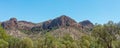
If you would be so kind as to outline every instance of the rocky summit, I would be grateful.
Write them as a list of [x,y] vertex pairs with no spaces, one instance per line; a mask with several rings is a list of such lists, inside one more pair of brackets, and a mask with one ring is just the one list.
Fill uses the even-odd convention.
[[[81,29],[82,26],[73,19],[65,15],[63,15],[52,20],[49,20],[42,23],[42,25],[39,26],[39,27],[38,26],[34,27],[32,29],[35,29],[36,27],[37,31],[40,29],[41,30],[42,29],[46,30],[46,29],[60,28],[60,27],[63,27],[64,28],[64,27],[75,27],[75,28],[80,28]],[[38,28],[40,28],[38,29]]]
[[61,16],[57,18],[52,20],[49,27],[52,28],[53,27],[66,26],[71,26],[77,23],[76,22],[76,21],[69,17],[64,15]]
[[63,15],[59,17],[52,20],[49,26],[49,28],[58,27],[65,27],[69,26],[73,27],[73,26],[77,27],[81,25],[77,24],[77,22],[73,19],[65,15]]
[[79,23],[80,24],[84,27],[89,28],[93,28],[94,24],[93,26],[93,22],[92,24],[89,20],[85,20]]
[[12,18],[9,20],[1,23],[1,24],[4,29],[14,29],[18,27],[17,20],[16,18]]
[[10,18],[10,20],[3,22],[1,24],[4,29],[19,29],[28,30],[32,28],[34,25],[35,27],[35,24],[30,22],[24,21],[17,21],[17,19],[15,18]]

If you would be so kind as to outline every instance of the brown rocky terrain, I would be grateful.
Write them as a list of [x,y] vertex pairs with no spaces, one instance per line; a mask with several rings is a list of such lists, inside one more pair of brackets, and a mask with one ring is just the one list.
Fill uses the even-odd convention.
[[37,25],[35,24],[30,22],[24,21],[17,21],[17,19],[15,18],[11,18],[10,20],[3,22],[1,23],[3,24],[1,24],[4,29],[17,29],[30,30],[33,26]]
[[[52,30],[53,33],[51,34],[57,34],[55,35],[60,34],[65,34],[66,31],[66,33],[70,33],[71,34],[75,37],[79,35],[78,31],[79,32],[82,32],[80,31],[85,32],[88,30],[92,29],[94,25],[88,20],[83,21],[79,23],[78,23],[73,19],[65,15],[62,15],[62,16],[55,18],[56,19],[46,21],[39,24],[34,23],[25,21],[17,21],[17,19],[16,18],[12,18],[9,20],[1,23],[2,26],[5,30],[6,28],[7,33],[11,35],[14,35],[15,33],[15,37],[25,36],[23,33],[24,30],[25,32],[28,31],[28,33],[31,32],[40,32],[44,31],[49,30],[50,33]],[[60,33],[59,31],[61,30],[61,31]],[[59,32],[59,33],[57,33],[58,31]],[[63,31],[64,31],[63,33],[62,31]]]
[[[34,23],[25,21],[17,21],[17,19],[15,18],[11,18],[10,20],[3,22],[2,23],[3,28],[8,29],[15,29],[13,28],[18,29],[29,30],[34,27],[35,29],[35,27],[44,29],[48,29],[56,27],[67,27],[67,26],[71,27],[69,26],[74,27],[83,28],[81,27],[88,28],[92,28],[94,25],[88,20],[83,21],[78,24],[75,20],[67,16],[63,15],[62,16],[55,18],[56,19],[46,21],[41,24],[43,25],[38,25]],[[40,26],[42,27],[39,27]]]
[[79,23],[80,24],[84,27],[87,28],[93,28],[94,24],[93,26],[93,23],[88,20],[85,20]]
[[63,15],[62,16],[55,18],[56,19],[46,21],[41,24],[43,25],[34,26],[32,29],[32,31],[36,31],[47,30],[57,29],[61,27],[73,27],[78,29],[82,29],[82,26],[73,19],[67,16]]
[[94,28],[93,22],[92,24],[89,20],[85,20],[83,21],[78,23],[82,25],[83,29],[85,32],[90,32],[88,31],[92,30],[93,26]]
[[15,18],[11,18],[11,19],[5,22],[2,22],[1,24],[4,29],[13,29],[18,28],[17,19]]
[[17,19],[16,18],[12,18],[9,20],[1,23],[1,26],[5,29],[7,33],[15,37],[25,37],[26,35],[22,32],[20,31],[23,30],[31,30],[32,27],[36,25],[30,22],[22,21],[17,21]]
[[72,27],[81,28],[81,25],[79,24],[73,19],[67,16],[63,15],[62,16],[55,18],[55,19],[44,22],[42,26],[43,29],[49,29],[62,27],[69,27],[67,26]]
[[23,30],[32,30],[30,29],[36,25],[36,24],[30,22],[24,21],[18,21],[18,29]]
[[72,26],[76,24],[77,22],[71,18],[67,16],[63,15],[57,18],[52,20],[49,26],[49,28],[57,27],[61,27]]
[[89,20],[85,20],[79,23],[80,24],[84,27],[92,28],[94,26],[93,23],[92,24]]

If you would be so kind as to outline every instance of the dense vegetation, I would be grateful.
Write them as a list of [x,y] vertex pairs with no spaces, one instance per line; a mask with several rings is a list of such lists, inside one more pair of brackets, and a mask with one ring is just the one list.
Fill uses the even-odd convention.
[[99,24],[96,24],[92,30],[93,31],[89,33],[91,34],[87,34],[78,39],[75,39],[68,34],[67,34],[60,38],[57,38],[49,33],[49,32],[44,35],[40,36],[39,38],[35,39],[29,37],[25,37],[21,39],[22,38],[16,38],[8,35],[2,27],[0,27],[0,48],[119,48],[120,46],[120,24],[118,23],[114,23],[111,21],[109,21],[109,22],[103,25]]

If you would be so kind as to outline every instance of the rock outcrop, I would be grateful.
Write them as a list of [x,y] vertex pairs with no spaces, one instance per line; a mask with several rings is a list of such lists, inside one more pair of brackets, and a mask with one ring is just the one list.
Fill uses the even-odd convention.
[[1,24],[4,29],[13,29],[18,28],[18,26],[17,19],[15,18],[11,18],[11,19],[5,22],[1,22],[3,23]]
[[6,31],[6,33],[12,36],[20,38],[27,36],[26,35],[18,30],[19,26],[18,28],[18,22],[16,18],[12,18],[9,20],[1,23],[1,25]]
[[94,27],[93,22],[92,24],[89,20],[85,20],[79,23],[80,24],[81,24],[84,32],[90,32],[93,28]]
[[3,22],[1,23],[3,24],[1,24],[4,29],[17,29],[26,30],[30,30],[34,25],[35,27],[35,24],[30,22],[24,21],[17,21],[17,19],[15,18],[11,18],[10,20]]

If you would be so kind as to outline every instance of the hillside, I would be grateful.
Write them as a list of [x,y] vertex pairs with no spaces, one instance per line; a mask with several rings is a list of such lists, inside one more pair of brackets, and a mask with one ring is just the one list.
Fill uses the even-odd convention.
[[[84,28],[92,29],[93,25],[94,26],[90,21],[85,21],[87,22],[84,21],[80,23],[78,23],[73,19],[67,16],[63,15],[61,16],[56,18],[52,20],[49,20],[44,22],[40,25],[35,23],[24,21],[17,21],[17,19],[15,18],[11,18],[10,20],[3,22],[1,23],[3,24],[1,24],[3,28],[7,31],[10,31],[8,32],[11,36],[11,33],[14,37],[14,35],[17,36],[18,35],[19,37],[21,33],[30,34],[30,33],[34,33],[38,32],[38,33],[43,31],[43,32],[47,30],[50,32],[54,30],[56,30],[60,28],[76,28],[74,29],[79,30],[78,32],[79,34],[80,30],[87,30]],[[19,36],[18,34],[19,32]],[[22,34],[21,36],[23,36]],[[14,32],[16,33],[13,33]]]

